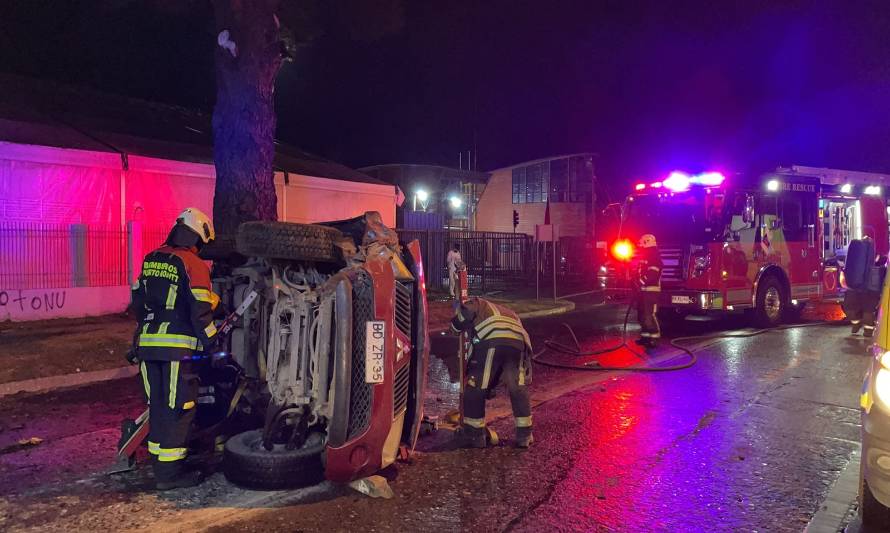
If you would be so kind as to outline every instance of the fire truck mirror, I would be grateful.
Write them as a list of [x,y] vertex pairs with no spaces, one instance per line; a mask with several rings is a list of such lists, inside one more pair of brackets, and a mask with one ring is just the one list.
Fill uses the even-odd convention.
[[744,213],[743,214],[743,222],[750,223],[754,223],[754,196],[749,194],[746,196]]

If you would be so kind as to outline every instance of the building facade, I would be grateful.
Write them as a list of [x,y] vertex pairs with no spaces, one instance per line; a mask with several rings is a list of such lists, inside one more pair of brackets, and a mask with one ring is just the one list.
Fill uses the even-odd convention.
[[508,232],[514,231],[513,212],[519,214],[515,232],[534,235],[536,225],[545,224],[545,212],[549,209],[550,224],[556,225],[559,237],[592,238],[595,230],[595,207],[596,203],[595,184],[595,155],[591,153],[580,153],[535,160],[491,171],[491,177],[478,202],[476,220],[478,230]]
[[435,165],[413,164],[385,164],[361,168],[359,171],[379,180],[398,186],[405,196],[404,202],[397,210],[398,227],[404,229],[429,229],[476,230],[477,204],[490,174],[469,170]]

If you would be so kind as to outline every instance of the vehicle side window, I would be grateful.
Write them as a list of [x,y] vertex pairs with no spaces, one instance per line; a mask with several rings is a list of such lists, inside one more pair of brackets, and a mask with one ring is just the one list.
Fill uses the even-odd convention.
[[806,193],[787,192],[781,195],[779,203],[780,210],[779,215],[786,239],[791,240],[808,240],[808,228],[815,225],[817,208],[814,196]]

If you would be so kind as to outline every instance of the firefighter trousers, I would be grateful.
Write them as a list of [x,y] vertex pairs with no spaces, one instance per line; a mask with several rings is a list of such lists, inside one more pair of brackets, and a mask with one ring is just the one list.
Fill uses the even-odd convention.
[[648,291],[644,289],[639,292],[637,306],[637,316],[641,329],[641,338],[646,341],[655,342],[660,338],[660,326],[656,316],[658,303],[660,292],[656,291]]
[[854,334],[858,332],[860,328],[864,328],[864,332],[868,337],[873,333],[875,326],[876,311],[880,298],[880,294],[873,291],[863,291],[850,289],[846,292],[843,304],[843,308],[845,313],[850,320]]
[[509,346],[494,346],[487,349],[474,349],[467,365],[466,385],[464,394],[463,421],[465,426],[478,430],[485,428],[485,403],[488,390],[497,386],[499,380],[503,379],[509,393],[518,437],[531,433],[532,423],[530,402],[527,384],[528,371],[523,350]]
[[187,455],[187,447],[191,425],[195,415],[196,400],[199,382],[197,376],[192,373],[192,363],[188,361],[158,361],[152,360],[140,362],[140,372],[149,409],[149,423],[148,450],[155,459],[153,463],[156,481],[170,481],[182,472],[184,460]]

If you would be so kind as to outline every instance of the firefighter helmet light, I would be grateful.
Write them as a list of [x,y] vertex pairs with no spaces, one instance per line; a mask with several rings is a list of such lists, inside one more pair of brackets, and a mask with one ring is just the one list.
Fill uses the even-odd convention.
[[623,239],[615,242],[611,248],[612,254],[615,258],[621,261],[628,261],[632,258],[634,249],[633,245],[628,239]]

